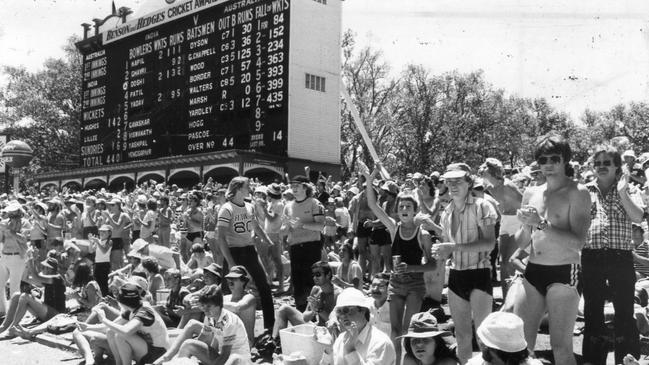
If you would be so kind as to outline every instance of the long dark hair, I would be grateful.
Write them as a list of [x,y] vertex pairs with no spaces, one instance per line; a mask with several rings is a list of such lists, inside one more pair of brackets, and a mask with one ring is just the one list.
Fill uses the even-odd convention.
[[498,357],[501,360],[507,365],[518,365],[523,364],[530,358],[530,353],[528,349],[525,349],[518,352],[511,353],[502,351],[497,349],[485,347],[482,351],[482,356],[483,360],[488,361],[493,361],[493,356],[492,358],[491,352],[495,353]]
[[[438,336],[434,337],[435,347],[434,356],[436,360],[448,359],[452,359],[456,361],[459,361],[455,353],[454,349],[451,348],[443,338],[443,336]],[[406,351],[406,355],[416,359],[411,346],[411,337],[404,337],[404,346]]]
[[72,287],[81,288],[88,284],[89,282],[95,280],[90,265],[84,262],[80,262],[75,269],[74,278],[72,283]]

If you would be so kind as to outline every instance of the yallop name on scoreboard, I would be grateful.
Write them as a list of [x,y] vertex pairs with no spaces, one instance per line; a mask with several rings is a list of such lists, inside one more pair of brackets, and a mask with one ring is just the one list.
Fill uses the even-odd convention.
[[157,11],[163,19],[150,26],[137,19],[122,26],[136,29],[110,35],[107,31],[103,35],[103,49],[84,55],[82,97],[82,140],[81,155],[84,167],[154,158],[232,149],[251,149],[277,155],[285,155],[287,150],[289,41],[290,19],[290,0],[259,1],[250,0],[229,2],[189,1]]

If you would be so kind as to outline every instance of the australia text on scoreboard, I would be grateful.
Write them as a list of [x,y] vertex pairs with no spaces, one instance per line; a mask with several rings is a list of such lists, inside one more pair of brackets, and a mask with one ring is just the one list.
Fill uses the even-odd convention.
[[84,54],[82,94],[82,140],[81,155],[83,168],[116,163],[233,149],[253,150],[279,156],[287,156],[290,18],[292,2],[288,0],[248,0],[227,2],[188,1],[170,6],[103,33],[100,48]]

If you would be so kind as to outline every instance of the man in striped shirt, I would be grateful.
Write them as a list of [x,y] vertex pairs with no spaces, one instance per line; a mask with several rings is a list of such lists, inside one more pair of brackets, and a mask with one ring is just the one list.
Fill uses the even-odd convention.
[[591,200],[587,189],[572,180],[573,171],[570,165],[571,151],[567,142],[559,136],[550,136],[542,139],[536,148],[535,157],[546,180],[545,184],[527,188],[523,196],[521,209],[516,214],[523,224],[515,236],[520,249],[531,245],[529,260],[524,277],[524,287],[525,295],[517,313],[525,322],[525,335],[529,350],[533,351],[540,321],[545,311],[549,312],[549,327],[555,363],[569,365],[576,365],[572,340],[580,294],[578,288],[578,277],[581,249],[586,241],[590,222],[590,212]]
[[[604,317],[604,306],[607,293],[610,293],[615,309],[615,361],[620,364],[626,354],[631,354],[638,358],[640,349],[638,331],[634,321],[634,286],[636,277],[633,262],[633,250],[632,223],[640,223],[643,218],[643,210],[641,200],[633,197],[629,190],[629,174],[623,172],[621,155],[613,146],[602,146],[596,149],[593,159],[593,164],[596,171],[596,179],[586,185],[593,203],[591,211],[592,221],[588,235],[588,241],[582,252],[582,264],[584,287],[584,316],[585,322],[583,348],[584,360],[594,365],[605,364],[608,351],[606,344],[606,329]],[[608,285],[614,290],[606,290]]]

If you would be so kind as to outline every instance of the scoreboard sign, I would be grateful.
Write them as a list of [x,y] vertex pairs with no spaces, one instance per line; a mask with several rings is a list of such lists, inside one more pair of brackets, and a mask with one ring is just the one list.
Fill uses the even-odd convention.
[[172,4],[158,11],[139,18],[103,33],[101,46],[84,55],[82,95],[82,141],[81,152],[82,168],[116,163],[233,149],[253,150],[280,156],[287,156],[289,30],[290,0],[250,0],[228,1],[191,0]]

